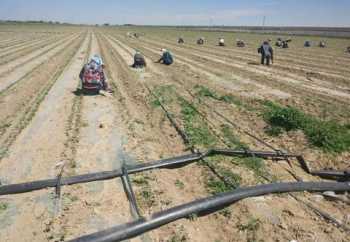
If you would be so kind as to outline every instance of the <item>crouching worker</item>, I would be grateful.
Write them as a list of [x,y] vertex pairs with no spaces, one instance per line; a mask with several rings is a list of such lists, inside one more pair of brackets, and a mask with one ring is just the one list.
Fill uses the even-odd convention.
[[264,65],[266,61],[266,65],[270,66],[270,60],[272,64],[273,62],[273,50],[268,41],[264,41],[264,42],[258,50],[258,54],[259,52],[261,55],[261,64],[263,64]]
[[137,50],[134,56],[134,62],[132,66],[134,68],[142,68],[146,67],[146,62],[144,56],[138,51]]
[[197,41],[198,46],[199,45],[203,45],[205,40],[204,37],[200,37]]
[[90,94],[99,94],[99,91],[102,90],[107,91],[108,89],[108,85],[105,77],[104,70],[105,65],[104,64],[101,57],[98,55],[94,55],[87,64],[85,64],[81,71],[79,75],[81,82],[82,89],[83,93]]
[[225,42],[224,38],[220,37],[222,38],[219,38],[219,46],[225,46]]
[[173,62],[173,57],[171,53],[167,50],[165,49],[160,50],[162,51],[162,55],[161,58],[155,63],[162,63],[166,65],[171,65]]

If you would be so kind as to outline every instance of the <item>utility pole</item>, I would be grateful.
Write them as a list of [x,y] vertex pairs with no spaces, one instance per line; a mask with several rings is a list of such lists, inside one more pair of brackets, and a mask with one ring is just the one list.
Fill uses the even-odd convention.
[[263,16],[262,30],[264,31],[265,30],[266,16]]

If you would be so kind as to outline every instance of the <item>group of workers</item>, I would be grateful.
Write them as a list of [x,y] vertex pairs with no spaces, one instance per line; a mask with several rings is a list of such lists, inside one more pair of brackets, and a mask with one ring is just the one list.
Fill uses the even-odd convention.
[[[162,54],[161,55],[160,59],[154,63],[161,63],[165,65],[170,65],[172,64],[174,60],[172,55],[170,51],[166,49],[161,49]],[[147,66],[146,61],[144,57],[141,53],[140,51],[136,50],[136,52],[134,56],[134,62],[132,65],[133,68],[143,68]]]
[[[101,91],[112,91],[108,87],[107,81],[105,77],[104,70],[105,66],[102,59],[99,55],[94,55],[89,61],[89,62],[84,65],[80,72],[79,76],[81,83],[81,90],[86,94],[97,94]],[[132,65],[133,68],[143,68],[147,66],[145,58],[137,49],[134,55],[134,62]],[[161,63],[165,65],[171,65],[174,60],[172,55],[170,51],[166,49],[161,50],[162,53],[160,59],[155,62],[157,63]]]
[[[108,90],[108,85],[103,71],[104,67],[103,61],[99,55],[94,55],[90,60],[82,69],[79,76],[82,82],[82,88],[89,90],[89,89]],[[261,64],[269,66],[274,60],[274,50],[270,44],[271,40],[270,39],[263,42],[261,46],[258,48],[258,52],[261,56]],[[161,49],[161,55],[160,59],[155,62],[157,63],[161,63],[165,65],[169,65],[173,64],[174,60],[172,53],[166,49]],[[137,49],[133,57],[134,61],[132,65],[133,68],[143,68],[147,66],[145,58]],[[291,39],[284,40],[279,37],[275,45],[281,48],[288,48],[288,43],[291,42]],[[238,47],[245,47],[244,41],[237,39],[236,43]],[[205,41],[205,37],[201,37],[197,40],[197,44],[203,45]],[[225,40],[221,37],[218,41],[218,46],[225,46]],[[323,41],[319,41],[319,47],[324,48],[326,47],[326,43]],[[184,44],[185,42],[183,36],[178,39],[178,44]],[[304,44],[305,47],[311,47],[311,42],[307,40]],[[350,47],[348,47],[346,51],[350,53]]]
[[[275,44],[276,47],[283,48],[289,48],[289,43],[293,40],[291,39],[286,39],[278,38]],[[237,39],[236,42],[236,46],[239,47],[245,47],[246,45],[244,41],[239,39]],[[218,40],[218,46],[225,46],[225,39],[222,37],[221,36]],[[199,45],[203,45],[205,41],[205,37],[201,37],[197,39],[197,44]],[[179,37],[177,41],[178,44],[184,44],[185,42],[184,38],[183,37]],[[324,41],[320,41],[318,45],[321,48],[325,48],[326,46],[326,42]],[[312,45],[311,41],[305,41],[304,46],[305,47],[311,47]],[[269,39],[268,42],[270,42],[273,40]]]

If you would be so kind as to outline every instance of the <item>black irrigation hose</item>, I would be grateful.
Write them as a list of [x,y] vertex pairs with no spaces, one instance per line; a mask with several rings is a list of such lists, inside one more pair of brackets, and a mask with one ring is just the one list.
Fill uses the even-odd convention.
[[[277,152],[281,152],[281,150],[277,149],[263,140],[256,136],[245,130],[242,130],[243,133],[249,136],[262,144],[270,149],[275,151]],[[225,116],[219,112],[215,110],[213,110],[214,113],[223,119],[228,123],[232,125],[234,127],[238,129],[240,128],[239,126],[234,123],[229,119]],[[187,91],[194,99],[195,97],[195,95],[188,90]],[[209,108],[211,107],[208,104],[204,103],[203,104]]]
[[[315,171],[311,171],[307,163],[304,159],[303,156],[300,155],[295,157],[298,161],[301,166],[302,169],[309,174],[321,177],[326,179],[330,179],[342,181],[349,180],[350,178],[350,171],[337,171],[327,170]],[[283,157],[283,161],[285,159],[291,168],[291,162],[290,164],[289,158],[292,156],[288,156],[285,152],[274,147],[255,135],[245,130],[242,130],[243,133],[249,136],[265,146],[270,149],[278,153],[279,153],[279,155]],[[239,129],[239,126],[234,123],[229,119],[225,116],[219,112],[215,110],[213,110],[214,113],[223,119],[228,123],[234,127]],[[293,176],[297,181],[301,180],[298,176],[289,170],[286,171]],[[188,90],[186,91],[195,99],[195,95]],[[206,107],[210,108],[209,104],[203,103]]]
[[128,199],[130,202],[131,210],[134,217],[138,218],[142,217],[139,209],[137,205],[136,199],[129,177],[127,169],[124,166],[122,169],[123,174],[121,178],[125,192],[127,195]]
[[[206,152],[205,154],[199,153],[192,154],[166,159],[148,162],[132,166],[126,166],[128,174],[133,174],[146,171],[148,170],[164,168],[176,168],[180,166],[183,166],[201,159],[201,157],[210,155],[211,152]],[[49,179],[36,181],[17,184],[3,185],[0,186],[0,195],[4,195],[24,193],[47,188],[52,187],[57,187],[58,181],[58,177],[53,179]],[[74,176],[61,178],[60,183],[58,183],[62,186],[67,185],[72,185],[81,183],[85,183],[105,180],[112,179],[123,176],[123,172],[120,168],[116,170],[86,174]]]
[[[256,136],[245,130],[243,130],[244,133],[253,138],[257,141],[276,152],[276,155],[283,157],[282,160],[284,160],[288,163],[290,167],[293,167],[288,157],[293,157],[297,159],[302,168],[308,173],[313,175],[318,173],[316,172],[312,173],[310,170],[308,165],[302,156],[291,156],[287,154],[287,153],[275,148],[271,145]],[[185,144],[188,145],[190,142],[185,132],[179,128],[176,123],[171,117],[166,109],[157,96],[147,87],[148,91],[157,99],[172,125],[173,125],[182,138]],[[211,164],[207,163],[207,165],[212,172],[229,187],[232,188],[232,184],[219,174],[217,173],[215,168]],[[229,123],[234,127],[239,127],[235,123],[231,122],[228,118],[223,115],[215,110],[214,109],[214,113],[225,120],[225,121]],[[326,219],[332,221],[337,221],[330,216],[324,216],[326,213],[316,208],[312,209],[318,213],[321,216]],[[344,178],[338,179],[342,176],[347,174],[339,174],[339,173],[335,176],[329,176],[330,179],[345,180],[349,180],[349,178]],[[299,183],[303,180],[294,173],[288,169],[285,170],[294,177]],[[247,156],[255,157],[257,156],[248,149],[245,150]],[[196,109],[197,114],[198,112],[202,117],[206,119],[205,115],[201,113]],[[191,151],[195,154],[195,150],[193,146],[191,146]],[[195,96],[189,91],[187,92],[193,97]],[[269,181],[269,179],[263,176],[263,178]],[[327,171],[320,171],[326,173],[327,176]],[[292,196],[299,201],[296,197],[292,195]],[[338,225],[339,227],[339,223],[334,223]],[[345,227],[342,224],[341,227]],[[201,160],[203,161],[203,157]]]
[[350,183],[328,182],[297,182],[295,183],[275,183],[237,189],[233,191],[202,199],[178,206],[154,214],[149,218],[144,218],[99,232],[84,236],[70,241],[71,242],[112,242],[121,241],[132,238],[177,220],[188,217],[194,214],[199,215],[213,213],[238,201],[246,198],[260,196],[275,193],[302,192],[302,191],[315,192],[333,191],[338,192],[350,191]]
[[[216,155],[249,157],[253,155],[257,157],[266,159],[271,158],[275,159],[282,158],[286,156],[291,158],[294,157],[298,159],[301,157],[290,154],[285,154],[282,156],[277,152],[242,150],[219,149],[213,149],[202,153],[198,152],[171,158],[148,162],[131,166],[126,166],[128,174],[133,174],[155,169],[171,169],[181,167],[200,160],[204,158]],[[23,183],[18,184],[2,185],[0,187],[0,196],[3,195],[24,193],[52,187],[57,187],[58,183],[61,186],[78,184],[117,178],[122,176],[124,172],[120,169],[117,170],[93,173],[61,178],[56,178]],[[340,180],[350,180],[350,172],[324,171],[310,173],[312,174],[319,175],[324,178]]]
[[194,152],[194,148],[191,145],[190,139],[188,137],[177,124],[170,113],[169,112],[165,107],[161,101],[160,100],[158,96],[153,93],[151,89],[145,84],[146,85],[144,85],[149,92],[158,102],[162,110],[163,110],[171,124],[175,129],[179,135],[180,135],[184,142],[186,146],[191,146],[190,148],[192,152]]
[[321,178],[335,180],[345,181],[349,181],[350,179],[350,170],[344,171],[338,171],[326,170],[323,170],[319,171],[314,171],[310,173],[310,174],[321,177]]

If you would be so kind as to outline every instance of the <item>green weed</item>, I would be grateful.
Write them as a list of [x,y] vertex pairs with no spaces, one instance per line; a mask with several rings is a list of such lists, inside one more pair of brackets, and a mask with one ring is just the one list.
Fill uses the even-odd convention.
[[194,95],[201,97],[208,97],[216,99],[218,99],[218,95],[213,91],[212,92],[209,88],[199,85],[197,85],[194,87],[196,91],[196,94]]
[[265,131],[268,135],[276,137],[282,134],[283,133],[283,129],[281,127],[275,126],[270,126],[266,128]]
[[152,107],[156,107],[160,106],[160,102],[162,103],[165,104],[169,104],[173,102],[174,100],[175,89],[173,85],[163,85],[155,88],[153,92],[159,99],[161,101],[155,100],[154,99],[151,103]]
[[8,204],[6,203],[1,202],[0,205],[0,214],[6,210],[7,210],[8,206]]
[[260,222],[259,219],[251,218],[248,222],[247,224],[240,224],[237,226],[239,230],[244,231],[256,231],[258,230],[260,226]]
[[259,241],[257,238],[257,231],[259,230],[261,223],[259,219],[251,218],[248,222],[247,224],[241,224],[237,225],[238,229],[242,231],[246,231],[247,233],[247,242],[262,242],[264,241],[260,239]]
[[136,176],[132,178],[132,182],[140,186],[143,185],[149,185],[148,178],[149,177],[143,176]]
[[264,163],[264,160],[260,158],[254,157],[247,157],[245,158],[238,158],[234,159],[241,165],[244,166],[250,170],[254,172],[255,176],[258,178],[265,178],[269,177],[270,179],[275,180],[275,178],[269,174]]
[[208,97],[216,100],[221,101],[228,103],[234,104],[238,106],[242,106],[243,105],[241,101],[234,96],[229,94],[230,95],[225,95],[221,96],[219,95],[215,92],[204,86],[198,85],[197,85],[194,87],[196,91],[195,95],[198,97]]
[[300,129],[303,127],[306,120],[306,118],[304,114],[298,110],[294,108],[290,107],[282,107],[272,104],[270,104],[268,111],[264,113],[264,119],[271,125],[275,127],[279,127],[284,129],[287,131],[295,130]]
[[218,99],[221,101],[228,103],[235,104],[237,106],[243,106],[243,103],[238,99],[234,96],[232,95],[226,95],[222,96]]
[[178,187],[180,189],[184,189],[184,183],[182,181],[178,180],[176,180],[175,183],[176,187]]
[[295,130],[302,130],[311,144],[322,149],[327,152],[336,152],[338,153],[350,150],[350,130],[348,126],[339,124],[334,121],[326,121],[320,120],[310,115],[308,115],[297,109],[292,107],[283,107],[270,102],[265,102],[265,106],[267,106],[267,111],[266,109],[263,115],[265,120],[270,126],[267,133],[279,135],[282,130],[288,131]]
[[230,208],[224,208],[226,209],[221,209],[223,210],[219,211],[219,215],[220,214],[225,217],[227,218],[231,218],[232,216],[232,214],[230,210],[228,209]]
[[225,181],[225,182],[215,177],[210,177],[207,182],[207,185],[206,183],[208,189],[212,194],[216,194],[231,191],[239,187],[240,186],[241,178],[239,175],[234,173],[229,170],[228,170],[221,168],[222,169],[217,169],[217,173],[226,180]]
[[179,97],[178,99],[180,103],[181,109],[182,119],[183,117],[185,131],[189,138],[192,146],[199,145],[205,147],[210,147],[214,146],[217,141],[215,137],[211,133],[207,125],[203,121],[195,107],[190,103],[184,99]]
[[226,142],[229,147],[235,149],[247,149],[248,147],[249,146],[241,142],[237,136],[236,137],[232,131],[232,128],[228,125],[222,125],[221,127],[221,131],[223,135],[224,139],[228,142]]

